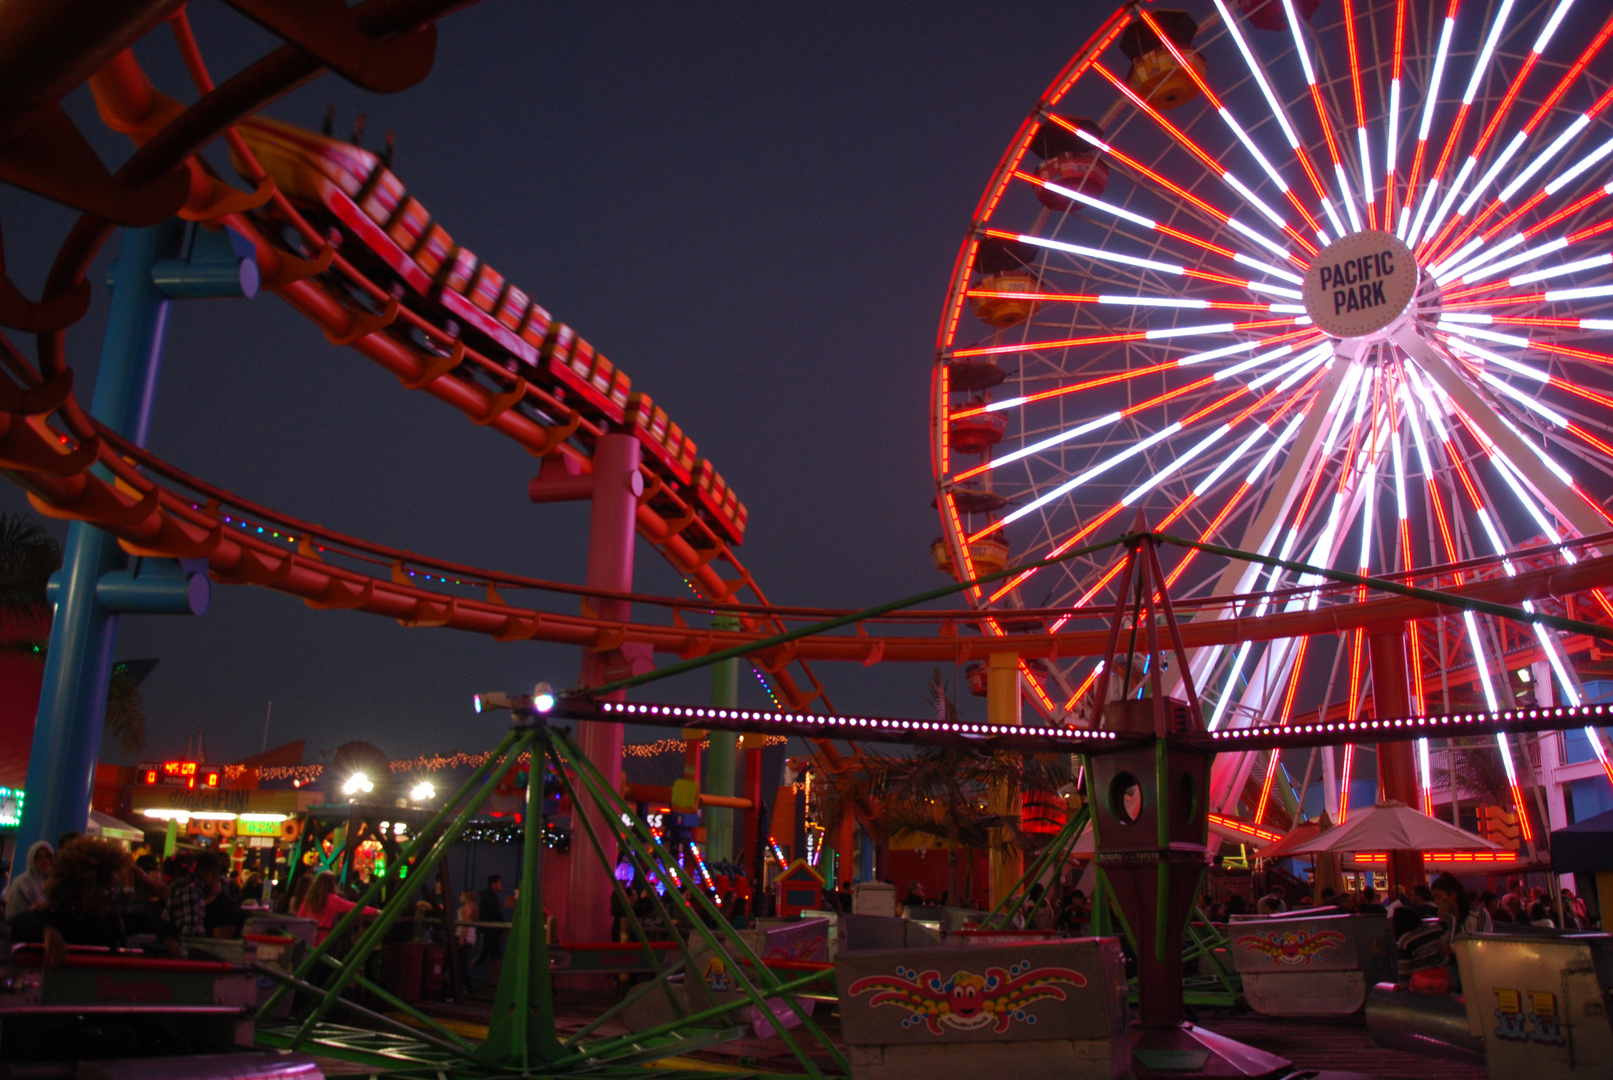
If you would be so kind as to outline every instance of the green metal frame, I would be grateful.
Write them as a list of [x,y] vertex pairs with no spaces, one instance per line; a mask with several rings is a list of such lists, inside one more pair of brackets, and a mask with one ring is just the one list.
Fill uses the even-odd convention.
[[[427,882],[509,769],[528,753],[532,763],[523,819],[523,862],[517,903],[486,1039],[475,1045],[365,978],[363,970],[393,924],[413,910],[412,889],[396,889],[344,956],[336,948],[361,926],[364,908],[381,897],[385,882],[377,878],[325,938],[289,973],[264,966],[258,970],[280,984],[258,1010],[257,1042],[265,1047],[318,1052],[394,1076],[642,1077],[687,1075],[687,1069],[653,1064],[742,1036],[749,1029],[733,1017],[748,1004],[761,1016],[774,1017],[778,1002],[799,1022],[795,1031],[778,1021],[773,1028],[802,1071],[785,1074],[701,1064],[700,1069],[741,1077],[806,1076],[821,1080],[850,1072],[847,1060],[812,1019],[810,1002],[827,997],[813,986],[833,978],[832,968],[781,979],[726,924],[712,899],[699,889],[690,890],[693,904],[675,887],[653,900],[667,927],[688,926],[689,938],[673,933],[678,955],[661,962],[614,873],[613,887],[630,929],[658,969],[653,977],[564,1041],[556,1030],[550,962],[541,912],[543,762],[550,762],[577,811],[573,820],[608,873],[605,846],[583,806],[597,807],[616,844],[661,881],[679,885],[685,878],[674,858],[579,749],[567,730],[549,727],[541,714],[519,709],[511,732],[402,850],[398,862],[412,866],[411,878]],[[696,945],[723,960],[743,998],[690,1011],[670,987],[672,976],[691,973]],[[675,1019],[644,1031],[594,1038],[594,1033],[644,995],[665,993]],[[410,1018],[407,1024],[347,997],[348,990],[357,990]],[[267,1020],[290,994],[300,1009],[288,1023]],[[368,1026],[355,1029],[326,1019],[337,1008]],[[826,1073],[818,1058],[827,1057],[833,1070]]]
[[[1026,914],[1026,908],[1031,905],[1031,891],[1050,866],[1061,865],[1080,838],[1090,820],[1089,808],[1085,806],[1066,818],[1065,823],[1013,886],[981,922],[981,929],[1005,929],[1011,927],[1016,919]],[[1036,902],[1040,902],[1045,896],[1038,896]]]
[[[1239,1002],[1242,992],[1239,976],[1224,965],[1222,958],[1230,955],[1227,941],[1199,908],[1184,934],[1184,960],[1189,963],[1199,961],[1199,973],[1184,979],[1184,1001],[1191,1005],[1231,1008]],[[1062,863],[1090,823],[1089,807],[1084,807],[1067,818],[1065,824],[1002,900],[981,922],[982,929],[1002,929],[1011,927],[1030,905],[1030,891],[1051,866]],[[1122,936],[1134,951],[1138,945],[1126,920],[1112,902],[1112,891],[1100,866],[1094,891],[1089,932],[1095,936]],[[1136,996],[1136,979],[1132,979],[1131,990],[1134,1001]]]

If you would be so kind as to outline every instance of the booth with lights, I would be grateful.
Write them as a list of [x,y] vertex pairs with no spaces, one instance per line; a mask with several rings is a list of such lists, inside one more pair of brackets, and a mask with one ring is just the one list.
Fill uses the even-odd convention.
[[258,789],[227,785],[223,767],[190,761],[142,762],[136,770],[136,782],[130,796],[131,817],[151,829],[164,828],[164,856],[173,854],[182,842],[212,847],[229,852],[237,862],[255,849],[275,849],[295,841],[300,833],[302,812],[319,797],[314,792]]

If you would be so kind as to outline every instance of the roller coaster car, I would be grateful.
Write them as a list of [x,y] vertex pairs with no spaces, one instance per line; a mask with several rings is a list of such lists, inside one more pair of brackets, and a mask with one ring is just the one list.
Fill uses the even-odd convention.
[[[1044,124],[1030,143],[1030,152],[1043,159],[1035,171],[1036,177],[1048,183],[1095,198],[1105,193],[1110,171],[1092,145],[1059,124],[1049,121]],[[1046,187],[1038,186],[1036,192],[1039,202],[1056,212],[1071,212],[1079,209],[1079,202]],[[1102,130],[1095,121],[1084,117],[1068,118],[1068,122],[1098,138],[1102,138]]]
[[630,393],[631,380],[594,349],[589,343],[562,324],[555,324],[541,352],[545,372],[567,389],[567,401],[577,408],[579,398],[588,405],[584,410],[619,424],[624,421]]
[[249,147],[285,195],[322,222],[333,222],[358,241],[362,250],[349,253],[353,261],[374,261],[425,302],[417,305],[424,316],[443,323],[438,307],[475,337],[478,350],[509,361],[509,371],[521,373],[591,421],[618,425],[629,423],[646,448],[648,466],[692,497],[714,529],[735,545],[742,541],[747,513],[730,488],[714,497],[695,486],[696,444],[644,395],[642,413],[631,415],[632,380],[568,326],[558,321],[469,249],[457,243],[377,157],[363,149],[280,122],[253,118],[239,127]]
[[724,538],[734,542],[742,535],[748,512],[711,463],[703,458],[696,462],[696,496],[699,503],[706,512],[708,519]]
[[670,420],[665,411],[654,404],[649,395],[636,393],[628,397],[627,420],[633,432],[651,453],[668,466],[684,485],[692,484],[695,459],[695,443],[683,434],[681,428]]
[[[1200,90],[1194,78],[1177,60],[1168,47],[1146,23],[1140,21],[1130,25],[1121,36],[1119,44],[1122,51],[1132,62],[1127,82],[1137,94],[1152,105],[1163,110],[1175,109],[1200,95]],[[1154,21],[1201,77],[1207,66],[1205,61],[1191,46],[1198,24],[1188,13],[1180,11],[1158,11],[1153,14]]]

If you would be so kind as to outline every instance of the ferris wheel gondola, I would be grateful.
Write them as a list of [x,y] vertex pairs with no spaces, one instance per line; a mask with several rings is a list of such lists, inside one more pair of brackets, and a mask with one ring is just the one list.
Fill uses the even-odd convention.
[[[932,387],[932,453],[946,567],[973,578],[973,546],[990,540],[1021,564],[1048,559],[1127,527],[1140,510],[1162,530],[1279,559],[1441,585],[1587,555],[1613,530],[1613,354],[1602,340],[1613,327],[1613,16],[1572,0],[1454,0],[1438,7],[1399,0],[1185,0],[1178,11],[1123,4],[1059,74],[1016,133],[976,207],[943,309]],[[1579,705],[1578,642],[1469,615],[1409,624],[1410,687],[1418,710],[1507,706],[1523,695]],[[1356,716],[1373,691],[1362,633],[1326,643],[1304,639],[1199,650],[1191,664],[1212,727],[1289,723],[1302,710]],[[990,634],[1062,627],[1075,611],[1109,601],[1119,563],[1079,559],[1025,570],[969,594]],[[1204,601],[1198,618],[1253,617],[1317,604],[1317,575],[1185,551],[1166,567],[1174,595]],[[1054,722],[1076,722],[1097,672],[1087,659],[1021,673],[1026,692]],[[1243,797],[1252,761],[1216,788],[1222,805]],[[1418,756],[1425,807],[1433,787],[1426,743]],[[1268,760],[1256,817],[1265,814],[1277,763]],[[1613,777],[1601,736],[1589,731],[1589,748]],[[1549,678],[1522,683],[1514,672],[1541,663]],[[1516,789],[1514,753],[1503,737],[1498,747]],[[1597,592],[1598,617],[1613,619],[1613,601]]]

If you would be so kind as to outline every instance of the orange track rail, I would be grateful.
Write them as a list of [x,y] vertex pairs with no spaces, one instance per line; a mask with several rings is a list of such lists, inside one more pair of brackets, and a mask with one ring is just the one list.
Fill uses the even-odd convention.
[[[202,98],[188,108],[152,87],[129,50],[119,54],[89,79],[104,122],[140,147],[116,178],[132,185],[182,167],[191,180],[181,216],[214,227],[227,224],[254,241],[263,284],[316,324],[333,343],[349,346],[394,374],[409,389],[422,389],[539,456],[561,452],[591,472],[588,450],[600,431],[540,389],[512,378],[504,368],[397,303],[333,250],[274,187],[232,126],[321,69],[316,58],[292,45],[277,50],[218,87],[211,81],[182,10],[169,23]],[[51,516],[92,521],[118,534],[129,550],[214,556],[220,524],[170,492],[164,493],[106,450],[95,425],[70,392],[72,381],[64,353],[63,326],[40,333],[40,372],[35,372],[7,344],[1,359],[23,386],[0,386],[0,405],[6,425],[0,465],[28,490],[36,508]],[[747,588],[761,607],[768,601],[730,547],[681,497],[649,469],[637,516],[637,531],[712,603],[734,602]],[[461,625],[453,615],[460,601],[431,594],[399,595],[380,582],[322,575],[324,593],[278,562],[284,551],[257,550],[249,543],[224,545],[213,569],[219,581],[275,585],[299,581],[291,590],[315,606],[359,608],[389,614],[409,625]],[[87,265],[111,233],[112,223],[86,212],[59,251],[38,310],[82,290]],[[362,29],[380,38],[428,21],[451,3],[390,4],[373,0],[352,10]],[[214,176],[196,152],[222,132],[236,155],[260,179],[256,192],[241,192]],[[774,672],[786,704],[801,711],[826,698],[821,683],[805,668],[806,689],[782,668]],[[308,260],[274,242],[277,231],[261,228],[257,212],[268,204],[278,219],[293,222],[315,253]],[[439,356],[384,330],[412,327],[476,373],[477,378],[450,377]],[[576,426],[546,427],[512,406],[522,395],[552,414],[572,416]],[[111,468],[131,506],[83,470],[96,459]],[[346,302],[328,273],[376,302],[384,317]],[[553,639],[611,649],[616,634],[597,631]],[[528,616],[493,632],[509,640],[530,637],[538,622]],[[748,616],[744,625],[783,629],[776,619]],[[63,442],[74,447],[67,460],[45,461],[39,454],[55,455]],[[66,437],[44,425],[53,413]],[[726,562],[738,576],[725,578],[716,568]],[[483,633],[494,630],[485,620],[472,620]],[[125,534],[112,527],[116,522],[136,526]]]
[[[635,641],[684,658],[757,642],[784,627],[778,613],[749,612],[736,632],[689,628],[674,611],[672,624],[614,623],[507,604],[490,585],[485,600],[452,596],[421,586],[397,559],[385,578],[322,559],[318,531],[300,525],[296,549],[225,527],[219,500],[190,497],[150,479],[184,475],[99,429],[74,398],[59,326],[40,332],[40,371],[33,368],[0,336],[0,362],[17,381],[0,380],[0,468],[27,489],[33,505],[48,516],[91,522],[114,534],[130,553],[205,559],[220,582],[261,585],[302,598],[311,607],[361,610],[394,618],[406,626],[456,628],[508,640],[542,640],[600,650]],[[249,215],[270,200],[289,221],[301,216],[267,183],[255,193],[243,193],[212,177],[193,155],[220,131],[242,152],[229,127],[318,70],[318,63],[301,51],[278,50],[220,87],[213,87],[181,15],[172,24],[203,97],[188,109],[156,92],[127,52],[91,78],[107,123],[130,134],[141,148],[119,174],[133,182],[179,167],[190,169],[190,194],[182,213],[196,221],[231,224],[255,240],[265,283],[326,332],[416,386],[537,453],[564,453],[588,467],[586,451],[515,409],[498,407],[511,378],[502,367],[466,348],[463,357],[487,376],[488,385],[431,371],[438,358],[384,332],[374,313],[353,308],[317,276],[331,268],[381,304],[389,297],[327,246],[307,260],[272,244]],[[788,707],[803,711],[822,698],[822,686],[807,672],[811,690],[796,685],[786,666],[800,660],[957,662],[1003,650],[1031,659],[1101,654],[1105,631],[989,638],[960,637],[946,624],[936,636],[823,635],[768,649],[754,659],[775,676]],[[767,600],[727,546],[708,534],[691,544],[687,531],[706,528],[672,492],[665,492],[659,510],[646,500],[639,508],[638,530],[714,604],[736,601],[746,588],[765,609]],[[1188,646],[1338,632],[1363,625],[1448,614],[1426,601],[1388,598],[1252,621],[1230,619],[1184,626]],[[1613,556],[1465,585],[1455,592],[1506,603],[1565,596],[1606,583]],[[113,226],[87,213],[66,240],[50,276],[41,309],[81,288],[86,269]],[[416,327],[449,350],[455,343],[422,319]],[[712,567],[720,560],[739,574],[726,579]],[[305,239],[323,245],[323,239],[302,221]],[[115,478],[109,482],[89,469],[98,463]],[[401,310],[391,317],[411,321],[420,317]]]

